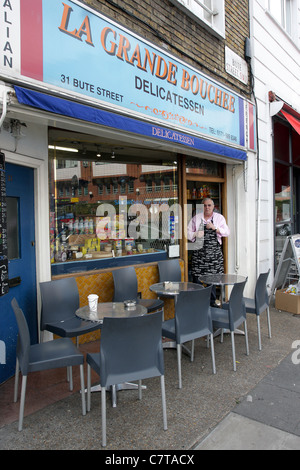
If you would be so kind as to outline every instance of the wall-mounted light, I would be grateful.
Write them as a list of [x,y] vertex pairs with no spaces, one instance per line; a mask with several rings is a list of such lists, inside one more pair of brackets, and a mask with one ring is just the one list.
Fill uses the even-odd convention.
[[111,157],[113,160],[115,157],[115,155],[113,151]]
[[48,149],[57,150],[63,151],[70,152],[78,153],[78,149],[72,148],[63,147],[51,145],[48,145]]
[[96,157],[99,158],[101,157],[100,147],[97,146],[97,150]]

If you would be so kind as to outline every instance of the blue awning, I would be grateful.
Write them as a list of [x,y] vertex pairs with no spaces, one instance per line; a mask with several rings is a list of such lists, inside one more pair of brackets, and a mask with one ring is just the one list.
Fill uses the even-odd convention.
[[152,124],[128,117],[76,102],[66,99],[17,86],[14,86],[16,94],[19,103],[53,113],[120,130],[161,140],[162,141],[181,144],[183,153],[185,148],[190,148],[201,151],[240,161],[247,161],[247,153],[243,150],[234,148],[224,145],[179,132],[156,124]]

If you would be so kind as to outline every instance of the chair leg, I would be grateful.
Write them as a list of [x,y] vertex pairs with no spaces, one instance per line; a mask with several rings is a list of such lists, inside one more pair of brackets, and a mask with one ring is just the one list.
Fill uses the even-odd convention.
[[166,404],[165,389],[165,385],[164,376],[163,374],[160,379],[161,381],[161,388],[162,402],[163,418],[163,422],[164,430],[167,430],[167,421]]
[[142,398],[142,380],[139,380],[138,383],[138,397],[140,401]]
[[262,350],[261,337],[260,320],[260,316],[259,315],[255,316],[257,317],[257,324],[258,340],[258,349],[261,351]]
[[91,367],[88,363],[87,365],[87,410],[89,413],[91,406]]
[[249,356],[249,348],[248,335],[247,322],[245,319],[244,326],[245,337],[246,351],[246,355]]
[[82,407],[82,413],[84,417],[86,414],[86,403],[85,394],[84,377],[84,373],[83,364],[81,364],[80,367],[80,375],[81,389]]
[[106,387],[101,387],[101,404],[102,422],[102,446],[105,447],[106,445]]
[[179,389],[183,388],[182,387],[181,367],[181,344],[177,344],[177,353],[178,371]]
[[24,412],[25,400],[26,390],[27,380],[27,376],[23,376],[22,378],[21,397],[20,403],[19,418],[18,430],[21,431],[22,431],[23,425]]
[[72,391],[73,391],[73,381],[72,370],[72,366],[68,366],[68,370],[69,382],[69,390]]
[[216,374],[215,358],[214,347],[214,343],[213,334],[210,335],[211,350],[212,362],[212,366],[213,374]]
[[117,405],[117,389],[116,385],[112,385],[111,388],[111,395],[112,407],[116,407]]
[[195,361],[194,360],[194,346],[195,340],[192,340],[191,351],[191,362]]
[[235,342],[234,333],[235,332],[231,331],[231,339],[232,349],[233,365],[233,370],[236,371],[236,363],[235,346]]
[[271,335],[271,330],[270,315],[270,311],[268,306],[267,311],[267,318],[268,324],[269,338],[273,337]]
[[14,401],[16,404],[18,397],[18,392],[19,374],[19,361],[17,357],[16,362],[15,376],[14,391]]

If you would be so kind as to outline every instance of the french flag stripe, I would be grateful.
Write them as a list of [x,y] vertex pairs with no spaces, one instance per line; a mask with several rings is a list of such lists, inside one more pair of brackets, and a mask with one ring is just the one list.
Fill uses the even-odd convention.
[[21,75],[42,81],[43,81],[43,15],[42,0],[20,0],[20,11],[21,23],[20,27],[21,41]]

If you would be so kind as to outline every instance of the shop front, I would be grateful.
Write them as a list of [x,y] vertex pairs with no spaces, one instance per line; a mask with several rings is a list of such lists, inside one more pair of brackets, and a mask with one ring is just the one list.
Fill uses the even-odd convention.
[[[112,270],[133,264],[137,272],[139,291],[143,297],[155,297],[148,287],[158,280],[157,262],[172,256],[180,259],[183,280],[189,279],[189,253],[185,230],[190,219],[201,206],[203,198],[212,197],[216,210],[234,220],[232,205],[228,206],[228,192],[233,193],[232,169],[246,167],[248,151],[255,152],[255,108],[250,102],[123,27],[76,1],[57,2],[57,8],[53,8],[53,1],[34,2],[30,22],[24,11],[24,1],[20,0],[18,12],[8,11],[5,17],[14,27],[10,37],[17,44],[18,34],[21,46],[18,55],[9,60],[8,47],[0,70],[3,108],[0,140],[6,166],[6,184],[11,176],[10,164],[32,168],[32,179],[24,182],[33,193],[33,217],[34,237],[29,243],[36,257],[34,271],[36,288],[29,306],[19,285],[10,284],[9,292],[0,296],[1,326],[8,322],[2,311],[9,311],[9,301],[15,296],[28,318],[33,319],[32,336],[38,338],[40,308],[39,282],[74,275],[78,284],[81,305],[87,304],[87,295],[92,292],[98,294],[100,302],[111,301],[113,293]],[[17,333],[13,320],[6,337],[0,339],[13,351]],[[11,270],[16,259],[22,258],[22,252],[8,254],[8,279],[12,279]],[[18,199],[14,224],[18,227],[18,240],[23,237]],[[11,364],[0,378],[2,382],[12,373],[13,352],[5,360]],[[225,242],[224,251],[226,267],[231,254]],[[173,315],[173,304],[166,304],[166,316]],[[18,27],[21,23],[23,33],[30,30],[30,35],[20,35]],[[16,272],[13,277],[22,279],[27,275]],[[97,337],[92,334],[82,340],[88,341]],[[42,28],[39,20],[41,13],[43,17]],[[13,219],[10,211],[6,218]]]

